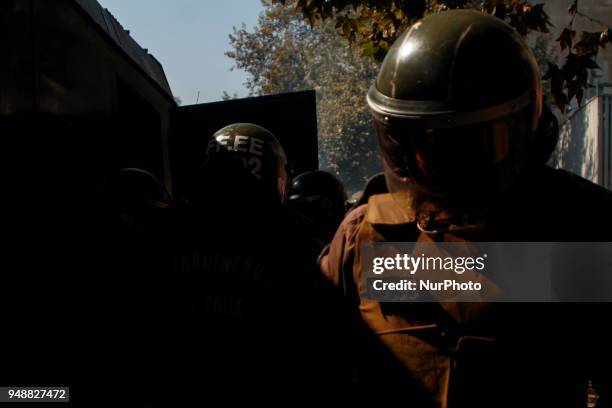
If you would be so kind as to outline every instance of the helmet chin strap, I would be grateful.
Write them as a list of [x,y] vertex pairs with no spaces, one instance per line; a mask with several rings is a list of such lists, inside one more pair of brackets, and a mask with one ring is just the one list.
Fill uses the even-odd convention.
[[390,170],[387,163],[383,161],[386,183],[389,191],[396,199],[400,205],[410,207],[416,219],[417,228],[422,232],[428,234],[452,233],[473,234],[484,232],[486,223],[484,214],[487,208],[470,209],[470,206],[457,204],[442,195],[434,195],[409,179],[400,177]]
[[417,227],[422,233],[431,234],[449,233],[456,234],[475,234],[484,233],[487,225],[487,214],[493,210],[511,187],[510,185],[495,191],[480,190],[480,194],[464,194],[471,199],[467,200],[455,199],[444,194],[429,190],[407,177],[400,177],[390,168],[387,162],[383,159],[383,165],[385,169],[385,179],[389,192],[395,196],[400,206],[409,207],[416,220]]
[[430,235],[434,235],[444,233],[460,234],[469,233],[477,233],[484,232],[486,227],[484,220],[464,214],[460,216],[438,219],[436,215],[417,213],[417,217],[416,224],[418,229],[423,233]]
[[441,197],[434,197],[425,192],[416,185],[411,183],[409,186],[404,185],[404,190],[400,191],[391,192],[401,206],[406,206],[410,208],[415,218],[417,228],[423,233],[430,235],[445,233],[452,233],[456,234],[465,233],[475,234],[476,233],[484,232],[486,226],[484,212],[471,210],[468,207],[455,205]]
[[443,233],[473,233],[484,232],[486,224],[483,215],[478,212],[469,210],[436,200],[426,199],[420,200],[418,197],[413,203],[416,216],[416,223],[417,227],[421,232],[432,235]]

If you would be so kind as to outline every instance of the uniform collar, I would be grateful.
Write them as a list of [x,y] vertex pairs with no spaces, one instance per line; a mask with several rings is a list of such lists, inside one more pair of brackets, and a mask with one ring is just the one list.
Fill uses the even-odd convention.
[[389,194],[378,194],[370,197],[368,201],[368,206],[365,218],[368,223],[376,225],[398,225],[407,224],[415,222],[416,218],[415,212],[410,204],[411,201],[408,196],[404,196]]

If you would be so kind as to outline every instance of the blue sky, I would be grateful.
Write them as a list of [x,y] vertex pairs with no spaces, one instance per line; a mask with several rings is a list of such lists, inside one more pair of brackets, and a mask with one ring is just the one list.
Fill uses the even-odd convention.
[[233,62],[223,54],[230,49],[228,36],[232,31],[233,26],[239,27],[243,21],[249,29],[256,25],[258,16],[263,10],[260,0],[97,0],[113,14],[143,48],[147,48],[162,64],[175,96],[179,96],[185,105],[195,103],[198,91],[200,91],[199,103],[220,100],[224,90],[231,94],[235,92],[240,96],[246,96],[247,91],[242,84],[246,78],[246,73],[237,70],[229,72]]

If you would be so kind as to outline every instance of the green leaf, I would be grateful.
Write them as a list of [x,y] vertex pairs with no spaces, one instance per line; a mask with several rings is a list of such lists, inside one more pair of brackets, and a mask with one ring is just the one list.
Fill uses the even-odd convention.
[[573,40],[576,34],[576,32],[575,31],[570,29],[571,28],[565,28],[562,32],[560,36],[555,40],[560,43],[560,46],[562,51],[566,49],[567,48],[572,48]]
[[599,48],[600,44],[601,32],[582,32],[581,35],[580,41],[575,44],[574,48],[577,55],[582,56],[588,55],[589,56],[597,55]]

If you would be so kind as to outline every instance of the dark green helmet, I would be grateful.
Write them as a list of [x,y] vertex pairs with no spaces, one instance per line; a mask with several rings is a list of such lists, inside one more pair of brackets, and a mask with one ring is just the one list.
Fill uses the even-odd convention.
[[288,205],[293,208],[299,213],[307,217],[315,223],[315,228],[319,231],[319,235],[323,242],[330,242],[335,232],[345,216],[347,196],[345,188],[341,181],[335,176],[329,172],[318,170],[303,173],[295,177],[292,182],[289,196]]
[[290,201],[297,203],[315,203],[323,209],[330,210],[338,210],[344,213],[347,196],[345,188],[342,183],[336,176],[329,172],[320,170],[315,170],[302,173],[298,175],[293,179],[291,187]]
[[240,159],[249,172],[263,184],[267,186],[278,190],[282,200],[286,199],[290,173],[287,159],[284,149],[276,137],[268,130],[255,124],[247,123],[236,123],[225,127],[217,131],[208,145],[206,151],[207,161],[216,155],[229,155]]
[[477,192],[486,194],[506,187],[530,164],[536,131],[542,111],[542,91],[539,71],[535,58],[520,35],[502,20],[476,11],[454,10],[428,16],[415,24],[396,40],[382,64],[377,80],[368,93],[367,99],[374,116],[380,145],[390,189],[416,188],[430,195],[446,197],[464,196]]
[[102,199],[108,207],[118,211],[129,212],[136,212],[141,211],[146,208],[165,208],[169,206],[172,201],[170,195],[165,188],[163,184],[155,175],[148,171],[136,168],[124,168],[112,174],[111,174],[107,181],[102,192]]

